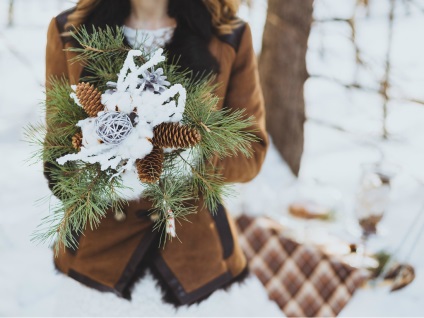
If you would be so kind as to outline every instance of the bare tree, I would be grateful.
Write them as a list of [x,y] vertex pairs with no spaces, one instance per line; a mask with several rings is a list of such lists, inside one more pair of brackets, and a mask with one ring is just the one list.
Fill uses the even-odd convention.
[[393,41],[393,37],[395,14],[396,0],[390,0],[389,22],[388,25],[388,45],[386,53],[385,68],[384,76],[381,82],[380,87],[380,91],[383,98],[383,118],[382,122],[383,138],[388,139],[389,132],[387,127],[388,115],[388,107],[390,100],[389,92],[391,84],[390,80],[392,65],[391,56],[392,58]]
[[[364,85],[359,82],[357,76],[360,69],[366,69],[371,70],[374,62],[370,62],[369,59],[360,47],[358,43],[356,27],[358,23],[357,18],[357,10],[365,8],[367,13],[367,17],[370,17],[370,0],[356,0],[356,6],[352,16],[348,19],[342,18],[333,18],[321,20],[315,20],[314,23],[333,23],[335,22],[347,24],[351,30],[350,39],[354,47],[355,53],[356,71],[355,76],[352,82],[348,83],[342,81],[322,74],[312,74],[309,76],[326,80],[338,84],[347,89],[352,90],[352,89],[380,95],[382,100],[382,116],[381,121],[382,125],[380,138],[386,139],[390,139],[390,132],[388,128],[389,104],[395,101],[399,101],[416,104],[421,106],[424,105],[424,101],[417,98],[405,97],[399,97],[390,95],[391,88],[394,84],[392,80],[394,76],[392,56],[393,46],[393,39],[395,20],[396,6],[401,4],[400,0],[387,0],[389,5],[387,39],[387,46],[385,54],[385,58],[381,61],[384,67],[384,73],[381,79],[376,83],[380,87],[376,88],[369,85]],[[420,6],[412,0],[403,0],[404,10],[408,13],[412,6],[424,13],[424,7]],[[308,118],[308,119],[325,126],[335,128],[334,124],[326,123],[314,118]]]
[[312,22],[313,0],[269,0],[267,19],[264,32],[262,51],[259,62],[259,67],[267,110],[267,126],[275,144],[295,175],[299,173],[301,157],[303,152],[305,111],[303,88],[308,75],[306,67],[306,59],[307,43]]
[[8,25],[9,27],[13,26],[14,18],[14,0],[9,0],[8,17]]

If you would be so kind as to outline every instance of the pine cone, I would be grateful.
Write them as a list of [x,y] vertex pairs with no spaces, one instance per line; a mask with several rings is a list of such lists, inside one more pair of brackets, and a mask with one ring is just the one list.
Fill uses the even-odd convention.
[[156,147],[169,148],[186,148],[191,147],[197,144],[201,141],[201,136],[197,129],[182,125],[178,123],[163,123],[154,127],[154,136],[152,142]]
[[136,160],[136,166],[139,178],[141,182],[148,183],[153,183],[159,180],[161,174],[162,174],[164,158],[164,154],[162,148],[154,147],[151,153],[146,156],[145,158]]
[[72,138],[72,145],[75,149],[79,151],[81,149],[82,143],[82,136],[83,138],[82,132],[77,132]]
[[96,89],[92,84],[86,83],[78,83],[76,90],[76,95],[80,103],[85,111],[89,117],[96,117],[99,112],[104,110],[104,106],[101,103],[101,92]]

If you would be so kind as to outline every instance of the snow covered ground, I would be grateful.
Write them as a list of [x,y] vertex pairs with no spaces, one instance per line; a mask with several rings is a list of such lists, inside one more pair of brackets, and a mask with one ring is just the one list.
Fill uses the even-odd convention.
[[[230,203],[235,213],[242,211],[282,218],[285,206],[306,184],[318,188],[331,188],[340,194],[338,231],[349,237],[347,228],[354,225],[352,206],[362,163],[372,162],[383,158],[400,166],[402,170],[393,185],[393,195],[391,207],[384,219],[382,235],[371,242],[372,247],[395,250],[406,233],[410,233],[404,248],[397,255],[400,261],[409,261],[415,268],[417,277],[411,285],[401,291],[390,293],[384,288],[359,290],[341,314],[345,316],[424,316],[423,297],[424,279],[424,236],[417,239],[417,246],[410,256],[408,251],[418,233],[423,231],[424,217],[416,218],[424,213],[424,168],[424,106],[404,101],[408,99],[424,100],[424,58],[424,43],[421,39],[424,26],[424,14],[415,7],[406,5],[410,1],[398,1],[394,36],[393,61],[393,87],[390,92],[397,99],[389,104],[388,128],[393,137],[383,142],[378,136],[381,130],[382,99],[373,93],[345,89],[334,80],[348,84],[356,80],[367,87],[378,88],[376,83],[383,74],[387,35],[388,0],[370,0],[369,18],[365,9],[357,11],[357,40],[368,66],[357,69],[354,63],[354,50],[349,38],[350,30],[346,24],[339,22],[315,23],[311,34],[308,67],[310,74],[324,76],[333,80],[312,77],[306,84],[305,94],[307,106],[306,141],[299,182],[294,180],[275,150],[271,148],[262,172],[251,184],[239,186],[240,198]],[[2,207],[0,216],[0,316],[52,315],[64,290],[71,290],[73,282],[55,273],[51,260],[52,254],[47,246],[34,246],[29,240],[31,233],[47,211],[47,205],[34,205],[36,200],[49,194],[40,164],[29,166],[24,160],[29,157],[31,150],[22,140],[22,126],[42,118],[39,105],[43,97],[45,33],[50,18],[71,5],[69,1],[49,0],[16,0],[16,25],[12,28],[6,28],[7,1],[0,1],[0,105],[2,113],[0,117],[0,168],[0,200]],[[355,0],[315,0],[315,15],[318,20],[352,17]],[[259,50],[263,0],[257,0],[258,10],[250,15],[256,40],[255,47]],[[61,297],[62,315],[75,314],[75,305]],[[99,300],[97,314],[112,314]],[[103,304],[120,302],[108,295]],[[179,314],[201,315],[194,311]],[[331,125],[339,127],[346,131],[334,129]],[[154,315],[146,311],[137,314]],[[237,315],[235,311],[224,315]],[[218,302],[222,295],[215,295]],[[225,314],[217,311],[209,314]],[[257,301],[263,301],[260,294]],[[419,5],[423,0],[415,0]]]

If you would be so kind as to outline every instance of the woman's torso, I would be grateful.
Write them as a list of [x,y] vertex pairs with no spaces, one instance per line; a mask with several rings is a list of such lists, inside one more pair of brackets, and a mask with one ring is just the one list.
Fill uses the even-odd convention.
[[[237,278],[246,267],[246,260],[237,242],[237,234],[231,218],[222,206],[217,213],[213,215],[203,207],[202,201],[196,203],[198,207],[198,213],[188,216],[189,222],[184,223],[178,237],[183,243],[176,241],[168,243],[165,249],[159,250],[151,262],[181,303],[191,303]],[[85,284],[101,290],[112,291],[121,295],[135,275],[149,247],[155,240],[156,233],[152,231],[152,224],[146,213],[151,206],[150,202],[142,199],[130,201],[124,212],[128,215],[124,223],[114,220],[112,211],[108,211],[107,216],[96,230],[87,229],[80,238],[78,251],[62,250],[55,262],[57,267],[64,273]],[[70,62],[77,53],[65,50],[72,47],[72,42],[62,38],[63,28],[66,17],[59,16],[51,22],[57,25],[51,25],[48,38],[51,46],[51,55],[47,50],[47,74],[59,76],[65,74],[73,85],[79,82],[84,65]],[[213,36],[208,45],[208,49],[219,65],[219,71],[214,81],[219,84],[216,93],[220,99],[217,107],[222,108],[226,101],[226,96],[241,34],[236,33],[223,38]]]

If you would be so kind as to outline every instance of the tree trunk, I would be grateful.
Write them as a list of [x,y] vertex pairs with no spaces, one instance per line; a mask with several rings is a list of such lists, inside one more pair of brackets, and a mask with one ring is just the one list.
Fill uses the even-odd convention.
[[266,103],[267,115],[267,128],[273,139],[275,145],[295,175],[298,175],[302,153],[303,154],[305,110],[303,91],[303,87],[308,75],[306,68],[306,59],[307,43],[312,22],[313,0],[268,0],[268,13],[264,33],[262,51],[259,63],[260,75]]

